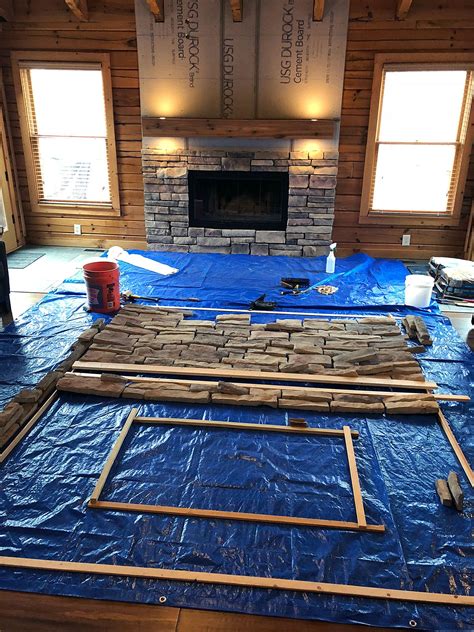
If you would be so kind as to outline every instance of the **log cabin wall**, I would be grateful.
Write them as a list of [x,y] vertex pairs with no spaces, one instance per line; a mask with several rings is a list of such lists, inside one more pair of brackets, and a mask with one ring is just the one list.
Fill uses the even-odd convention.
[[[374,60],[375,53],[402,52],[474,52],[474,3],[461,0],[414,0],[406,19],[402,21],[394,20],[396,0],[351,0],[341,125],[339,169],[337,183],[333,240],[338,242],[338,253],[344,256],[361,250],[375,256],[423,259],[433,255],[448,256],[463,256],[464,246],[474,187],[474,152],[472,153],[464,197],[460,226],[428,227],[419,219],[402,226],[378,225],[363,226],[358,223],[369,116]],[[411,247],[401,247],[401,238],[404,233],[411,233]]]
[[[3,69],[28,237],[30,243],[65,245],[105,246],[115,243],[145,248],[143,182],[141,172],[142,138],[140,117],[134,0],[89,0],[89,22],[79,22],[66,7],[64,0],[16,0],[14,21],[4,25],[0,35],[0,63]],[[78,217],[65,215],[52,217],[31,212],[16,102],[9,54],[11,50],[75,50],[109,52],[111,57],[115,126],[122,216],[118,218]],[[419,219],[402,226],[377,225],[361,226],[358,222],[370,103],[374,55],[378,52],[405,51],[474,52],[474,6],[464,0],[414,0],[406,21],[394,20],[396,0],[351,0],[340,143],[340,156],[333,239],[338,242],[340,256],[363,250],[375,256],[423,258],[433,255],[462,256],[474,186],[474,154],[472,158],[465,193],[461,223],[456,227],[427,227]],[[411,247],[401,247],[401,236],[407,232],[411,233]],[[83,233],[80,237],[73,234],[73,224],[81,222]]]
[[[15,0],[14,21],[3,24],[0,33],[0,61],[3,71],[17,167],[19,175],[28,242],[39,244],[104,247],[118,243],[127,247],[145,248],[143,177],[141,173],[141,153],[142,143],[134,4],[133,0],[88,0],[89,22],[80,22],[69,10],[63,0],[43,0],[36,2],[28,0]],[[16,99],[14,89],[10,54],[12,50],[53,51],[92,51],[110,53],[121,212],[121,217],[103,217],[68,215],[46,215],[31,211]],[[76,222],[82,225],[82,236],[73,235],[73,226]]]

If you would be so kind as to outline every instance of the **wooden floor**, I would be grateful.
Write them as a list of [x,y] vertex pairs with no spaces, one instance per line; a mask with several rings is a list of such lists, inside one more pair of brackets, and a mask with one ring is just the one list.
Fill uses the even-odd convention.
[[356,625],[332,624],[299,620],[220,612],[146,605],[42,595],[7,591],[0,591],[0,632],[54,632],[59,631],[90,632],[274,632],[352,632],[366,630],[380,632],[390,630],[387,628],[369,628]]

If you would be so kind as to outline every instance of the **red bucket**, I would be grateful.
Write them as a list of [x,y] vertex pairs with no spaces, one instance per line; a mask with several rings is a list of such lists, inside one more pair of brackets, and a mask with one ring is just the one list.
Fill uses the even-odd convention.
[[120,307],[119,271],[119,267],[117,263],[112,261],[104,260],[84,264],[83,271],[86,287],[89,310],[101,313],[108,313],[117,311]]

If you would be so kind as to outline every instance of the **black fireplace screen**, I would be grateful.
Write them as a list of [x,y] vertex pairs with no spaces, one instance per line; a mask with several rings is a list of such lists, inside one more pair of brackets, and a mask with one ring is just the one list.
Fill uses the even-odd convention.
[[225,172],[207,171],[188,171],[189,197],[189,220],[190,226],[198,227],[285,230],[287,225],[289,177],[287,172],[251,172],[229,171]]

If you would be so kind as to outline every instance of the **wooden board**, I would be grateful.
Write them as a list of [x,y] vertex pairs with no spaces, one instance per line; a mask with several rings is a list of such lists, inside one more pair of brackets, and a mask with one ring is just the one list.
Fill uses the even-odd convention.
[[[305,387],[305,390],[314,394],[330,392],[332,394],[352,394],[372,396],[374,397],[400,395],[413,395],[413,392],[374,390],[344,389],[331,387],[329,388]],[[199,382],[195,380],[177,379],[134,376],[128,376],[122,375],[122,377],[130,382],[148,382],[165,385],[170,384],[179,384],[186,385],[198,383],[206,387],[215,386],[216,381],[199,380]],[[467,402],[471,399],[468,395],[435,393],[433,396],[436,401],[450,401]],[[268,389],[273,390],[276,386],[272,384],[254,383],[239,382],[239,386],[250,388]],[[100,377],[102,373],[82,373],[76,371],[65,374],[70,375],[89,377]],[[284,385],[285,391],[301,391],[301,386]]]
[[381,379],[365,377],[350,377],[331,375],[317,374],[273,372],[229,369],[218,369],[201,367],[197,368],[189,367],[174,367],[148,364],[144,365],[76,361],[73,366],[73,370],[86,370],[102,372],[127,373],[138,374],[136,373],[191,376],[224,377],[238,379],[245,378],[280,381],[356,385],[362,385],[401,388],[409,388],[419,390],[425,390],[438,388],[435,382],[394,379]]
[[225,511],[196,508],[156,505],[103,501],[89,502],[89,508],[123,512],[135,512],[145,514],[168,515],[181,516],[187,518],[198,518],[240,521],[301,527],[306,527],[384,533],[385,525],[365,525],[355,522],[297,517],[243,512]]
[[142,122],[144,136],[155,137],[226,137],[269,138],[288,138],[293,139],[302,138],[306,139],[313,138],[332,138],[335,127],[335,122],[330,120],[318,120],[300,119],[296,120],[284,119],[254,119],[250,120],[175,118],[143,117]]
[[452,448],[468,480],[471,486],[474,487],[474,472],[469,463],[450,426],[448,421],[441,410],[438,413],[438,419],[442,429]]
[[138,413],[138,409],[133,408],[129,414],[120,433],[115,442],[105,464],[97,483],[90,498],[90,502],[93,503],[98,499],[113,466],[115,460],[135,418]]
[[364,508],[356,462],[354,449],[350,427],[344,425],[343,430],[346,449],[348,460],[354,502],[357,518],[357,522],[360,527],[364,529],[367,525]]
[[[292,434],[298,434],[315,435],[337,437],[345,437],[345,432],[343,429],[323,428],[301,427],[268,424],[229,422],[231,421],[210,421],[195,419],[172,418],[150,417],[143,417],[137,416],[134,421],[138,423],[159,424],[166,424],[176,426],[191,426],[207,428],[221,428],[221,429],[268,432],[280,432]],[[351,437],[356,438],[360,437],[358,431],[353,430],[349,430]]]
[[[325,622],[206,610],[184,609],[164,605],[131,603],[105,600],[58,596],[0,590],[0,621],[5,632],[100,632],[223,632],[240,632],[244,630],[255,632],[364,632],[362,626],[357,625],[333,624]],[[370,632],[393,632],[387,628],[370,627]]]
[[260,588],[265,589],[336,595],[396,601],[402,601],[474,607],[474,597],[465,595],[403,590],[387,587],[380,588],[357,585],[307,581],[283,578],[249,576],[158,568],[137,567],[128,565],[98,564],[60,560],[0,556],[0,567],[51,572],[76,573],[186,582],[195,582],[205,584]]

